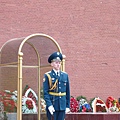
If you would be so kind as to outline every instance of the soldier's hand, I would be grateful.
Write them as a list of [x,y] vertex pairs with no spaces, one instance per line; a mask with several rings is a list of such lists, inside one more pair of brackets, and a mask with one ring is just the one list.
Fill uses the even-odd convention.
[[54,114],[52,113],[56,111],[55,110],[53,106],[52,105],[48,107],[48,109],[52,116]]
[[65,113],[69,113],[70,111],[69,107],[68,109],[67,107]]

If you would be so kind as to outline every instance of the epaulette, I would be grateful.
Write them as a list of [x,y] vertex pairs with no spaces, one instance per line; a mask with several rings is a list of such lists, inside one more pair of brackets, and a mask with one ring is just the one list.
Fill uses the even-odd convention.
[[44,74],[48,73],[51,73],[51,71],[49,71]]
[[67,72],[63,71],[60,72],[67,74]]

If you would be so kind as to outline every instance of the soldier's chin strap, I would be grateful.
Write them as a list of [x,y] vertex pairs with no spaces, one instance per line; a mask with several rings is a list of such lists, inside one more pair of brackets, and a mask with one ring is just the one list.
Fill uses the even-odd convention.
[[58,79],[55,81],[54,85],[52,85],[52,81],[51,77],[47,72],[46,74],[47,76],[49,81],[49,85],[50,89],[48,90],[53,90],[57,87]]

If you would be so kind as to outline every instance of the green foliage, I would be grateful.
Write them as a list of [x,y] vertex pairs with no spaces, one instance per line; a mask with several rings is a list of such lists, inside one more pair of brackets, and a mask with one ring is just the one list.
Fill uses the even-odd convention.
[[7,120],[8,118],[6,114],[6,112],[4,112],[4,120]]
[[82,96],[79,96],[75,99],[78,101],[81,99],[85,99],[87,101],[86,97],[85,97],[81,95]]
[[95,97],[93,98],[91,98],[89,103],[92,109],[92,103],[95,98],[97,98],[99,97]]

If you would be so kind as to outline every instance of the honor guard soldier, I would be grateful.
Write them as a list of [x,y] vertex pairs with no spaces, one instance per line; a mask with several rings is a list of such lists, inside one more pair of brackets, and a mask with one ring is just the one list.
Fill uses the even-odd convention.
[[63,58],[62,54],[59,52],[55,52],[49,56],[48,61],[51,65],[53,67],[52,70],[44,74],[43,84],[44,98],[45,102],[46,100],[46,111],[48,120],[52,120],[52,115],[54,119],[55,120],[64,120],[65,118],[65,113],[70,112],[70,91],[69,78],[67,73],[60,70],[61,66],[61,62]]

